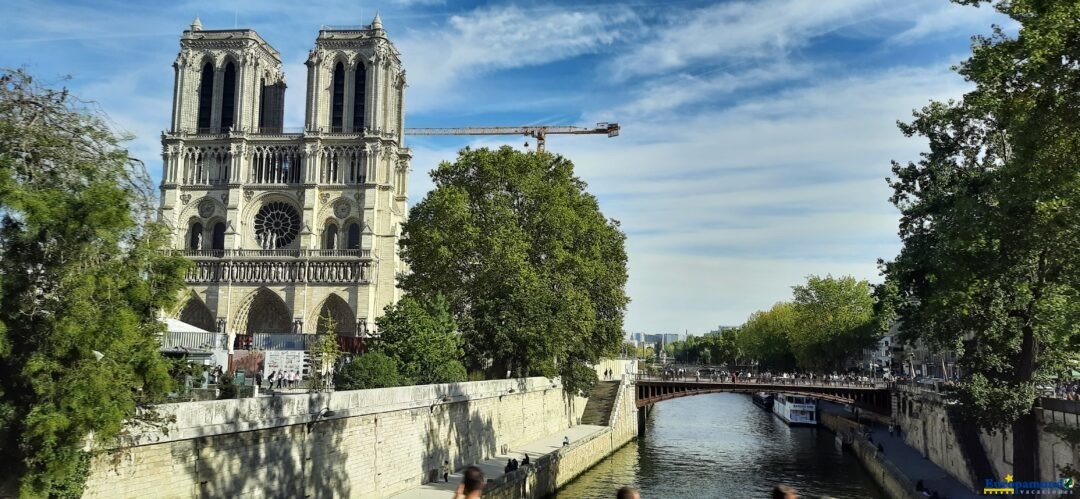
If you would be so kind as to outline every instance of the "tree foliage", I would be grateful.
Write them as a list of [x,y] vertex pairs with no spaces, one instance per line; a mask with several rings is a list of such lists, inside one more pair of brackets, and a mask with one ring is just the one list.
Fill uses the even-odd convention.
[[989,430],[1012,427],[1016,480],[1037,480],[1037,435],[1034,415],[1035,387],[1063,370],[1068,353],[1080,348],[1080,287],[1076,250],[1080,245],[1080,173],[1076,158],[1080,156],[1080,27],[1080,1],[1013,0],[992,2],[997,9],[1021,25],[1015,38],[996,27],[992,36],[974,38],[971,57],[956,69],[975,87],[958,101],[934,102],[914,113],[913,121],[898,124],[905,135],[926,137],[929,148],[918,161],[893,164],[892,201],[902,212],[899,231],[903,246],[895,260],[881,265],[898,292],[902,335],[908,339],[920,338],[933,345],[957,349],[965,375],[955,393],[966,415]]
[[[160,254],[167,233],[149,220],[153,213],[153,190],[141,163],[128,156],[122,137],[112,133],[101,115],[63,90],[46,89],[22,71],[0,71],[0,416],[0,455],[7,457],[8,472],[20,477],[20,494],[32,497],[61,493],[56,489],[84,465],[81,449],[90,437],[100,443],[120,434],[124,421],[135,416],[136,405],[156,400],[171,388],[168,367],[158,353],[155,336],[165,331],[154,315],[172,304],[183,285],[184,260]],[[105,354],[102,360],[95,359],[94,350]]]
[[409,384],[400,374],[398,363],[395,359],[380,352],[375,351],[363,354],[346,363],[337,374],[335,385],[338,390],[354,390],[393,387]]
[[876,325],[884,319],[874,310],[878,299],[873,295],[869,284],[849,276],[839,277],[808,276],[805,284],[793,287],[793,301],[776,303],[770,310],[755,312],[739,330],[735,338],[742,351],[765,368],[783,370],[798,368],[817,371],[840,370],[865,349],[875,346],[883,331]]
[[779,302],[768,310],[755,312],[748,318],[746,323],[740,327],[736,337],[738,343],[747,356],[758,362],[761,367],[766,369],[787,370],[795,367],[795,357],[792,351],[789,338],[797,324],[796,314],[793,304],[789,302]]
[[405,296],[396,304],[387,307],[383,316],[376,320],[381,335],[374,350],[383,353],[396,361],[401,376],[415,384],[427,384],[465,381],[467,376],[465,368],[461,361],[463,353],[462,341],[445,299],[437,295],[433,300],[424,302],[412,296]]
[[861,353],[863,349],[876,345],[880,334],[872,327],[874,301],[869,283],[847,276],[841,278],[808,276],[806,284],[793,287],[793,308],[795,324],[790,330],[788,337],[792,351],[799,366],[806,369],[821,370],[842,368],[845,361]]
[[623,337],[622,322],[628,299],[624,291],[627,275],[624,237],[616,221],[604,218],[594,197],[585,191],[585,184],[573,174],[573,164],[563,157],[541,153],[524,153],[505,147],[498,149],[463,150],[455,163],[443,162],[432,173],[435,188],[412,209],[403,229],[400,253],[412,271],[401,278],[401,287],[422,299],[444,295],[462,333],[470,369],[486,369],[491,376],[562,375],[567,390],[588,389],[593,381],[582,367],[616,353]]
[[337,322],[330,314],[319,318],[321,327],[317,329],[324,333],[318,333],[316,341],[312,343],[308,353],[311,362],[310,377],[312,390],[330,390],[334,385],[334,369],[342,353],[337,334],[338,326]]

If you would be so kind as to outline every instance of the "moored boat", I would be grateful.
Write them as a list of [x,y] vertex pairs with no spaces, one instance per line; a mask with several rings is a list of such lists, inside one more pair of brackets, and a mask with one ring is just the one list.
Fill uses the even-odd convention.
[[817,425],[816,415],[817,409],[816,399],[811,397],[781,393],[776,395],[773,401],[772,408],[773,412],[790,425]]
[[774,402],[774,397],[772,394],[765,392],[757,392],[752,395],[753,403],[766,410],[772,410]]

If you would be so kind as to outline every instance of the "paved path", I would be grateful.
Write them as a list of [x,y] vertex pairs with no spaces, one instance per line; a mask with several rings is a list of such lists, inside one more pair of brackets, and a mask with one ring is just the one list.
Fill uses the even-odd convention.
[[925,487],[930,490],[936,490],[941,497],[947,497],[951,499],[962,499],[983,497],[974,493],[944,470],[930,460],[923,457],[919,451],[905,443],[901,437],[889,435],[887,428],[872,426],[872,435],[875,442],[880,443],[885,451],[885,456],[903,472],[914,483],[921,479]]
[[[922,455],[918,450],[910,446],[900,436],[890,436],[886,427],[879,426],[864,421],[863,424],[872,429],[872,436],[875,444],[880,443],[885,452],[885,456],[896,466],[915,484],[921,479],[925,487],[930,490],[936,490],[942,498],[963,499],[985,497],[974,493],[940,467]],[[843,407],[829,403],[821,403],[819,406],[823,411],[843,416],[850,415]]]
[[[539,456],[553,452],[562,447],[564,436],[568,436],[572,443],[588,437],[604,430],[606,426],[586,425],[577,425],[561,432],[549,435],[513,449],[507,454],[501,454],[480,463],[476,464],[484,473],[485,477],[489,479],[497,478],[502,476],[508,459],[515,458],[520,462],[527,453],[531,462],[535,462]],[[460,469],[451,474],[448,482],[428,483],[390,497],[398,499],[445,499],[452,497],[453,493],[461,479]]]

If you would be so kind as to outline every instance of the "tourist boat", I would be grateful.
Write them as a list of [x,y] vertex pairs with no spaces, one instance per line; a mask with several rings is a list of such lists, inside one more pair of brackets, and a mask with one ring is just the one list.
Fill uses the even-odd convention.
[[764,392],[757,392],[752,395],[753,403],[758,406],[766,410],[772,410],[774,402],[774,397],[772,394]]
[[779,394],[774,397],[772,411],[785,421],[788,425],[817,425],[816,412],[817,408],[816,399],[811,397],[788,394]]

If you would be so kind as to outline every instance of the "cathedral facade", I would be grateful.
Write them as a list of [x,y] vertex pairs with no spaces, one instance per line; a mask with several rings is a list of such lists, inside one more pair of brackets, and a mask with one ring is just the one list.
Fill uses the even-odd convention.
[[411,152],[402,145],[404,74],[398,54],[377,17],[367,26],[323,26],[307,59],[306,106],[303,129],[283,129],[285,83],[280,54],[252,29],[204,30],[198,18],[181,36],[175,72],[171,127],[162,136],[164,167],[162,176],[160,218],[172,228],[172,250],[193,261],[182,306],[175,314],[180,320],[210,331],[227,332],[230,337],[263,333],[313,333],[328,327],[321,317],[331,317],[340,336],[374,335],[374,318],[399,297],[395,276],[403,269],[396,250],[400,227],[406,215],[407,177]]

